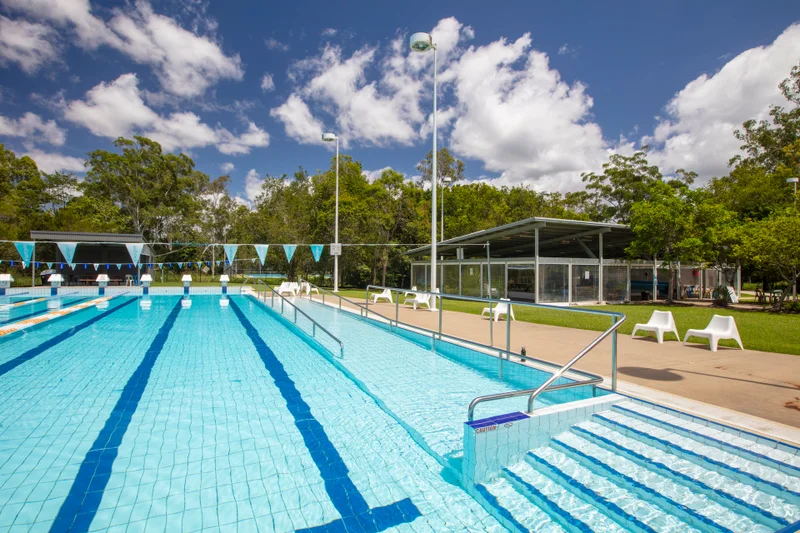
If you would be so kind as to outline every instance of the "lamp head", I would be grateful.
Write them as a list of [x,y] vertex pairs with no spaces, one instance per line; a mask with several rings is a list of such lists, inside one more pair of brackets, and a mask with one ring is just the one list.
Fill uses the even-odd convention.
[[337,136],[335,134],[331,133],[324,133],[322,136],[322,140],[325,142],[332,142],[337,140]]
[[445,185],[449,185],[453,180],[451,177],[445,176],[447,177],[443,177],[442,180]]
[[786,181],[788,183],[796,183],[800,182],[800,178],[796,177],[789,177],[791,178],[787,178]]
[[420,52],[424,53],[435,47],[430,34],[422,32],[418,32],[410,36],[410,47],[413,51]]

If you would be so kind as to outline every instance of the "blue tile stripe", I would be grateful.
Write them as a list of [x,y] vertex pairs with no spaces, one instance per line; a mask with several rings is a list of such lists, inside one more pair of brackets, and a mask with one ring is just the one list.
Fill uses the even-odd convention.
[[512,413],[504,414],[482,419],[471,421],[473,422],[466,422],[466,424],[474,429],[510,422],[512,422],[529,418],[530,416],[521,412],[514,412]]
[[136,301],[132,298],[127,301],[115,307],[102,312],[83,322],[59,334],[52,337],[35,347],[28,350],[22,354],[0,365],[0,376],[4,375],[20,365],[38,356],[47,350],[57,345],[115,312]]
[[781,525],[786,525],[790,523],[785,519],[774,515],[763,509],[745,501],[727,492],[715,489],[702,481],[687,475],[672,468],[660,461],[649,458],[633,450],[593,432],[580,427],[575,426],[571,429],[581,436],[612,451],[628,456],[645,468],[655,467],[667,473],[670,477],[674,477],[688,483],[693,484],[708,493],[715,494],[747,510],[756,516],[761,516],[774,521]]
[[594,414],[593,417],[615,428],[620,428],[624,431],[630,432],[646,439],[657,443],[674,454],[677,451],[696,461],[706,462],[722,469],[733,472],[734,474],[746,477],[750,479],[766,489],[774,495],[780,496],[785,492],[795,497],[800,497],[800,493],[792,490],[782,485],[762,478],[754,474],[740,469],[723,462],[711,458],[645,432],[606,417],[600,414]]
[[156,361],[161,353],[181,309],[180,298],[154,338],[139,365],[129,379],[98,436],[85,457],[67,496],[58,513],[50,530],[52,532],[62,532],[79,533],[88,531],[100,505],[105,488],[109,480],[119,447],[141,399]]
[[312,414],[310,406],[305,402],[284,367],[237,304],[231,298],[230,306],[242,325],[282,396],[311,457],[319,471],[330,500],[343,519],[326,525],[328,529],[342,527],[346,530],[367,531],[377,532],[415,519],[421,515],[415,505],[408,499],[396,503],[382,508],[370,509],[366,501],[350,478],[348,469],[339,453],[330,441],[323,427]]
[[591,505],[595,502],[601,503],[600,508],[609,510],[622,520],[622,524],[617,520],[614,520],[627,529],[632,525],[638,530],[648,533],[657,533],[654,529],[627,512],[616,504],[567,474],[559,468],[529,451],[526,456],[560,479],[568,488],[576,490],[590,499],[589,504]]
[[543,509],[558,522],[565,526],[568,531],[579,531],[582,533],[593,533],[593,531],[588,525],[572,516],[571,514],[563,509],[531,484],[526,481],[508,468],[504,468],[503,472],[511,481],[520,486],[532,496],[533,496]]
[[800,529],[800,521],[798,521],[790,525],[775,532],[776,533],[797,533]]
[[712,528],[725,533],[734,533],[729,529],[719,524],[689,507],[678,502],[643,484],[631,477],[613,468],[604,462],[577,449],[555,437],[552,442],[564,451],[583,461],[587,461],[594,465],[606,473],[622,480],[629,486],[633,487],[638,491],[646,494],[655,501],[659,502],[661,507],[669,514],[673,514],[677,511],[685,516],[681,518],[689,517],[690,521],[695,520],[703,523]]
[[514,518],[511,512],[499,503],[498,498],[491,494],[483,484],[477,484],[475,487],[478,493],[490,506],[494,508],[501,517],[503,519],[512,525],[515,529],[521,533],[530,533],[530,530]]
[[795,466],[773,458],[695,431],[685,427],[664,420],[660,420],[649,415],[617,405],[613,405],[612,409],[672,431],[677,432],[702,441],[709,441],[705,444],[711,443],[715,446],[724,448],[736,454],[740,454],[751,460],[769,463],[764,466],[770,466],[781,470],[790,475],[796,475],[800,474],[800,467]]

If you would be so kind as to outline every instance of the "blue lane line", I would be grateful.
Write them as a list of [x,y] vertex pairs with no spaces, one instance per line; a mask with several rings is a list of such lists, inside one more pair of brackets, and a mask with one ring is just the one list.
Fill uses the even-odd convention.
[[[3,321],[0,321],[0,325],[3,325],[21,320],[31,318],[45,313],[51,310],[46,307],[46,302],[41,302],[45,304],[45,308],[25,315],[23,315]],[[92,297],[86,297],[70,302],[66,307],[77,305],[91,298]]]
[[81,331],[85,329],[109,315],[136,301],[136,299],[131,299],[126,302],[105,311],[51,338],[39,345],[25,352],[19,356],[0,365],[0,377],[22,364],[36,357],[45,351],[57,345]]
[[371,509],[350,478],[348,468],[336,449],[330,441],[323,427],[314,417],[309,406],[303,399],[284,367],[232,298],[229,305],[241,323],[283,398],[289,410],[309,452],[323,479],[326,491],[332,503],[342,518],[328,524],[308,529],[308,531],[355,531],[378,532],[413,520],[422,515],[409,498],[384,507]]
[[129,379],[103,428],[83,460],[72,486],[50,530],[52,532],[87,532],[96,514],[118,453],[118,449],[141,399],[153,368],[166,342],[181,309],[180,298],[153,340],[140,364]]

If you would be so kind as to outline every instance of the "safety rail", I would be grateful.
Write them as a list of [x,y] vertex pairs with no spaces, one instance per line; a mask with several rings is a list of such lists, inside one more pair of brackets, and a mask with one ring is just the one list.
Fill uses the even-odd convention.
[[[611,391],[617,391],[617,329],[625,320],[625,315],[620,313],[533,303],[485,298],[469,297],[432,292],[374,285],[368,285],[365,294],[366,307],[369,308],[370,290],[379,291],[388,290],[396,294],[395,303],[396,315],[399,319],[399,294],[425,294],[430,296],[432,303],[430,310],[439,314],[439,336],[442,337],[443,299],[487,303],[489,308],[490,349],[496,350],[493,337],[495,305],[504,304],[566,312],[573,312],[606,316],[611,318],[613,324],[564,366],[559,366],[545,361],[537,360],[557,369],[543,384],[536,388],[481,396],[473,399],[468,408],[468,420],[473,421],[475,407],[481,403],[521,396],[529,396],[527,412],[533,413],[535,399],[542,393],[597,384],[603,381],[601,377],[584,371],[574,370],[571,371],[591,378],[558,385],[551,384],[570,370],[572,366],[611,334],[612,338],[612,355],[611,368],[612,380]],[[507,356],[512,355],[521,356],[510,351],[510,320],[506,315],[506,349],[501,351]],[[500,377],[502,380],[502,354],[500,360]],[[438,310],[435,303],[438,298]],[[474,344],[480,344],[470,340]],[[526,355],[526,359],[532,359]]]
[[263,301],[266,303],[267,294],[270,293],[270,305],[274,310],[275,304],[275,296],[279,297],[281,304],[280,314],[285,317],[284,312],[285,304],[288,304],[294,310],[293,319],[293,323],[299,327],[297,321],[298,313],[312,323],[312,331],[311,336],[322,346],[329,350],[332,355],[336,355],[328,348],[316,339],[317,329],[323,332],[339,346],[339,356],[344,359],[344,346],[343,342],[315,320],[288,300],[271,286],[259,279],[256,279],[256,299],[262,300],[262,292],[264,296]]
[[[305,283],[320,292],[323,306],[325,304],[325,296],[338,299],[338,308],[342,310],[342,302],[346,302],[358,309],[361,317],[369,318],[370,313],[386,321],[390,327],[402,327],[427,333],[434,341],[437,335],[440,341],[445,339],[471,345],[480,349],[498,353],[498,375],[501,380],[503,376],[503,360],[510,361],[510,355],[522,359],[521,355],[509,350],[446,334],[442,330],[442,305],[439,306],[439,332],[418,326],[399,321],[399,297],[394,297],[395,315],[394,319],[369,308],[369,294],[371,289],[389,290],[396,293],[414,293],[429,294],[438,298],[453,299],[468,301],[488,302],[493,310],[493,304],[504,303],[563,311],[570,311],[609,316],[613,319],[622,318],[613,329],[602,335],[587,348],[587,352],[602,340],[624,320],[624,315],[609,312],[579,309],[566,309],[561,307],[521,302],[514,302],[449,295],[438,293],[369,285],[366,291],[365,305],[332,292],[301,279],[301,283]],[[539,388],[546,387],[547,392],[565,389],[603,383],[603,377],[581,370],[572,370],[572,375],[580,375],[587,378],[564,384],[550,385],[569,370],[573,363],[586,354],[580,354],[565,367],[527,355],[525,359],[535,361],[540,365],[552,369],[552,376]],[[468,418],[472,421],[475,406],[484,402],[520,396],[531,395],[538,396],[542,391],[537,388],[478,397],[469,405]],[[616,337],[614,337],[613,348],[612,390],[616,390]],[[510,346],[510,321],[507,321],[506,327],[507,337],[505,345]],[[308,296],[310,301],[321,303],[312,298],[310,290]],[[494,314],[490,310],[490,317]]]

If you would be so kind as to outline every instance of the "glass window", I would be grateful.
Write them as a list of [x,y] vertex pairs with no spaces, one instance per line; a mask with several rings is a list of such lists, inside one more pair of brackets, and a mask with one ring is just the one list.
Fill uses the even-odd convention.
[[452,294],[459,295],[459,265],[455,264],[443,264],[443,279],[441,284],[444,288],[443,292],[447,294]]
[[557,264],[553,265],[544,264],[540,264],[540,298],[543,303],[550,302],[548,303],[568,302],[568,265]]
[[535,265],[524,265],[508,264],[508,298],[515,300],[524,300],[535,301]]
[[463,264],[461,267],[461,273],[462,295],[466,296],[481,297],[481,265],[477,264]]
[[420,265],[412,265],[412,286],[416,286],[417,290],[423,291],[427,291],[429,282],[428,278],[430,271],[430,265],[418,264]]
[[[491,285],[492,289],[491,294],[491,298],[500,298],[505,297],[505,263],[493,263],[491,265]],[[484,276],[483,283],[483,297],[489,297],[489,292],[488,288],[489,280]],[[482,264],[484,273],[487,272],[487,266]]]
[[618,302],[628,300],[627,283],[627,267],[623,266],[604,266],[603,279],[603,300],[607,301]]
[[598,301],[599,277],[599,265],[573,265],[572,290],[572,302],[579,302]]

